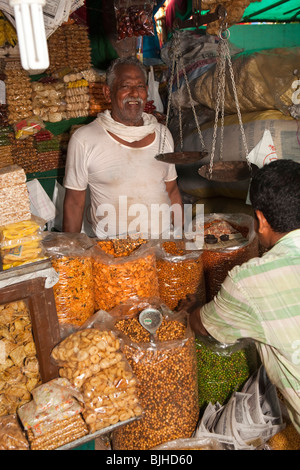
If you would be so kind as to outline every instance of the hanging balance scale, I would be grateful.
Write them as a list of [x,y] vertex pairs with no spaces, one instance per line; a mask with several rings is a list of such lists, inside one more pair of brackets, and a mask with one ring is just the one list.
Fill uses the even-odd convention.
[[[158,161],[175,164],[184,164],[195,163],[208,156],[208,152],[206,150],[199,124],[198,119],[193,102],[186,72],[181,52],[180,51],[180,43],[178,31],[175,31],[172,39],[172,45],[170,49],[170,56],[172,56],[172,65],[169,86],[166,120],[166,126],[162,142],[162,147],[159,154],[155,156]],[[180,151],[167,153],[164,152],[165,143],[171,108],[173,80],[176,72],[177,82],[177,87],[179,90],[179,70],[182,70],[187,89],[192,110],[202,148],[202,151],[183,151],[183,142],[182,119],[181,106],[178,107],[180,141]]]
[[[203,165],[198,171],[199,175],[208,180],[223,182],[232,182],[250,179],[258,169],[256,165],[252,164],[248,158],[248,151],[237,93],[234,76],[229,46],[228,44],[229,32],[226,25],[222,22],[219,35],[218,51],[216,67],[217,83],[217,89],[215,111],[215,118],[210,159],[209,164]],[[226,62],[228,62],[229,71],[231,80],[234,97],[245,154],[245,161],[223,161],[224,120],[225,95],[226,75]],[[214,163],[215,150],[216,146],[219,115],[221,115],[220,120],[220,148],[219,161]]]

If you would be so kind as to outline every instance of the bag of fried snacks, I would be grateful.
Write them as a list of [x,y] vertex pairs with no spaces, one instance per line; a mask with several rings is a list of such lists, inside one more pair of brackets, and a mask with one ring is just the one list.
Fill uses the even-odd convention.
[[[57,345],[52,352],[52,357],[59,367],[59,375],[68,379],[83,394],[84,405],[83,416],[90,432],[96,431],[131,418],[135,418],[142,415],[142,410],[138,402],[136,387],[137,381],[125,357],[121,351],[119,338],[113,331],[99,328],[95,326],[83,328],[70,335]],[[92,325],[96,314],[85,325]]]
[[34,436],[39,436],[51,430],[52,426],[63,420],[79,415],[82,411],[83,407],[83,397],[76,388],[74,388],[68,380],[64,378],[58,378],[52,380],[37,387],[32,392],[33,400],[25,404],[18,409],[18,414],[23,426],[26,431],[31,430]]
[[42,240],[44,235],[43,228],[45,224],[44,220],[33,215],[30,220],[25,220],[0,227],[0,240],[1,258],[3,266],[3,270],[29,263],[39,261],[45,259],[46,257],[42,244]]
[[62,233],[50,232],[44,240],[43,244],[46,254],[50,257],[52,266],[59,275],[59,279],[53,288],[58,319],[61,325],[73,325],[77,327],[82,325],[94,312],[94,286],[92,272],[92,262],[90,249],[94,242],[85,234]]
[[17,419],[17,415],[10,415],[0,416],[0,450],[29,450],[29,444],[25,436]]
[[[150,302],[151,308],[158,309],[162,315],[162,322],[157,330],[153,341],[149,333],[140,321],[140,315],[145,309],[145,302],[143,299],[138,309],[138,304],[134,301],[134,309],[129,308],[130,301],[127,302],[128,308],[128,316],[124,317],[124,305],[116,307],[109,313],[115,318],[114,331],[120,332],[124,343],[122,350],[138,381],[137,389],[139,400],[144,412],[142,420],[127,424],[121,428],[113,431],[112,441],[114,450],[148,450],[167,441],[191,436],[197,423],[199,415],[197,380],[197,367],[194,335],[188,323],[188,316],[183,312],[173,312],[168,309],[155,303]],[[117,313],[121,307],[120,317]]]
[[121,241],[110,240],[110,241],[98,242],[92,251],[93,274],[95,290],[95,310],[104,310],[109,312],[111,309],[130,298],[139,297],[147,297],[158,296],[158,282],[156,270],[156,260],[154,248],[148,243],[133,241],[129,243],[127,249],[122,245]]
[[206,298],[206,294],[203,259],[203,252],[200,250],[190,250],[186,249],[185,240],[177,239],[179,240],[171,240],[158,243],[156,251],[156,262],[160,297],[170,309],[175,309],[178,305],[181,299],[185,299],[188,294],[195,294],[201,304],[205,304]]
[[41,129],[45,128],[45,126],[43,120],[37,116],[32,115],[17,122],[13,124],[13,126],[15,134],[15,138],[18,139],[22,140],[30,136],[37,134]]

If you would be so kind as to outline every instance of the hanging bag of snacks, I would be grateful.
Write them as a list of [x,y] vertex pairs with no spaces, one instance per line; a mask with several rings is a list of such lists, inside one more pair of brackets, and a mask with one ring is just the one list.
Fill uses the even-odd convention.
[[258,244],[258,240],[254,230],[254,218],[245,214],[207,214],[204,219],[204,241],[203,260],[206,286],[207,302],[209,302],[218,292],[228,273],[234,266],[239,265],[255,257],[259,256]]
[[242,340],[230,345],[220,343],[210,336],[198,336],[196,339],[196,347],[198,374],[198,383],[199,405],[200,409],[204,409],[210,402],[214,404],[218,402],[221,406],[228,400],[233,392],[239,390],[246,381],[258,368],[258,358],[255,343],[247,340]]
[[153,12],[154,0],[148,0],[144,1],[138,0],[114,0],[114,7],[117,24],[117,36],[119,40],[130,37],[147,36],[153,36],[154,34]]
[[204,268],[202,258],[203,254],[202,251],[186,249],[184,240],[174,240],[164,242],[159,244],[156,254],[157,258],[156,262],[160,297],[165,304],[171,309],[175,309],[178,305],[181,299],[185,299],[188,294],[196,294],[202,304],[205,304],[206,299],[205,288]]
[[143,240],[115,240],[111,241],[99,241],[92,251],[93,265],[93,273],[95,292],[95,304],[96,310],[104,310],[108,312],[117,305],[130,298],[139,297],[147,297],[158,296],[158,283],[156,269],[156,261],[154,248]]
[[[198,402],[196,360],[194,335],[189,327],[186,316],[183,312],[175,314],[162,304],[150,302],[151,307],[145,309],[145,302],[141,303],[139,309],[137,303],[132,304],[132,309],[128,301],[128,315],[124,317],[124,304],[119,317],[120,310],[118,306],[109,313],[116,319],[114,329],[123,333],[123,351],[138,381],[137,389],[139,401],[144,411],[142,419],[114,431],[112,437],[113,450],[148,450],[163,443],[174,439],[191,437],[195,429],[199,413]],[[162,316],[162,321],[153,337],[142,325],[140,318],[144,314],[148,315],[151,313],[160,312]],[[148,326],[150,321],[146,316]]]
[[91,248],[93,244],[92,240],[84,234],[60,233],[51,232],[43,241],[46,252],[51,259],[52,266],[59,275],[59,280],[53,287],[54,294],[58,319],[61,325],[66,325],[81,326],[90,316],[94,314],[94,294],[92,270]]

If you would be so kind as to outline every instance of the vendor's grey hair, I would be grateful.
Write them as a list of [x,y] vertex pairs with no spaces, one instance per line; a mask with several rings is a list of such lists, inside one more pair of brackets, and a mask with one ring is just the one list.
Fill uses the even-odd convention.
[[136,66],[141,70],[143,74],[145,79],[145,83],[147,83],[147,71],[143,64],[136,57],[132,56],[133,57],[119,58],[115,59],[109,67],[106,73],[106,81],[107,85],[111,88],[115,79],[117,75],[116,73],[116,69],[121,65],[132,65]]

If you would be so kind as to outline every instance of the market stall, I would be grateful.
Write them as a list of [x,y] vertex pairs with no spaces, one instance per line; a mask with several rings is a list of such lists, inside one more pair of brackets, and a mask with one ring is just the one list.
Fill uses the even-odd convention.
[[[99,441],[106,451],[145,450],[219,450],[300,448],[299,436],[291,424],[280,396],[261,366],[254,343],[242,342],[233,347],[193,335],[188,314],[180,309],[180,303],[189,295],[195,295],[202,305],[214,298],[231,268],[261,255],[251,210],[245,203],[236,210],[206,205],[202,244],[187,249],[187,239],[149,240],[139,236],[127,239],[99,240],[88,233],[75,234],[63,233],[53,221],[62,205],[62,199],[52,200],[58,182],[62,184],[68,142],[73,131],[110,107],[102,91],[107,63],[117,55],[141,55],[141,39],[156,36],[154,15],[165,2],[114,2],[101,2],[107,34],[98,46],[85,14],[75,11],[64,17],[48,37],[49,68],[33,75],[22,67],[19,54],[14,49],[18,39],[6,16],[2,18],[5,52],[0,58],[1,82],[5,88],[6,99],[0,108],[0,450],[70,450]],[[196,152],[196,164],[177,161],[181,193],[195,202],[224,195],[245,202],[249,185],[249,177],[229,183],[201,177],[198,169],[209,162],[209,144],[216,129],[214,83],[216,76],[218,38],[214,35],[224,19],[224,10],[204,2],[208,12],[199,12],[200,2],[186,2],[187,8],[193,3],[192,27],[197,27],[196,32],[186,31],[175,12],[171,27],[181,28],[176,59],[182,56],[182,69],[172,76],[169,47],[173,50],[173,42],[166,43],[158,62],[154,60],[155,78],[161,77],[160,90],[165,112],[158,112],[153,100],[148,101],[145,112],[153,113],[170,127],[178,150],[170,158],[180,158],[185,147],[187,159]],[[291,93],[270,86],[270,80],[260,77],[262,92],[257,91],[255,104],[238,86],[238,112],[232,110],[229,91],[224,89],[225,137],[224,155],[214,161],[241,161],[239,110],[245,123],[246,138],[250,151],[262,138],[260,121],[267,122],[272,131],[278,158],[284,158],[284,138],[295,139],[295,108],[290,109]],[[279,60],[286,59],[286,68],[278,67],[278,51],[241,56],[237,47],[230,44],[236,78],[260,70],[265,58],[283,74],[289,74],[295,55],[285,49]],[[33,212],[34,201],[28,182],[38,182],[49,198]],[[239,22],[249,1],[239,11],[228,9],[228,26]],[[255,416],[242,412],[246,394]],[[207,34],[198,33],[207,20],[209,25]],[[231,146],[233,131],[236,135],[235,154]],[[159,40],[167,42],[167,30],[163,30]],[[181,16],[181,22],[189,19],[188,8]],[[238,407],[241,421],[233,413]]]

